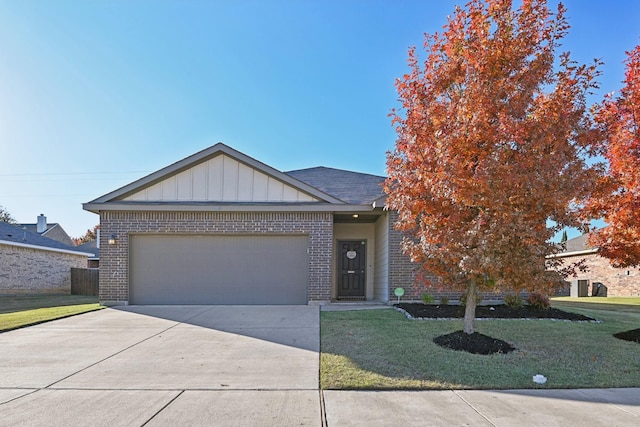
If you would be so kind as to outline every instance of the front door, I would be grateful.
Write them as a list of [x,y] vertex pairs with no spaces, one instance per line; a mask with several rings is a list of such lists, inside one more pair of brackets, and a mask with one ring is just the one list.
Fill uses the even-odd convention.
[[338,241],[338,282],[337,299],[356,299],[360,300],[365,299],[365,288],[366,254],[364,241]]

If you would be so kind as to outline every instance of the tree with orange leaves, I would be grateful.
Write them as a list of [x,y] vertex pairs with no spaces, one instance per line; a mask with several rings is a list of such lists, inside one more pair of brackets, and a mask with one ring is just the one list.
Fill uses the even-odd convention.
[[589,242],[599,248],[599,254],[609,259],[614,267],[627,267],[640,266],[640,44],[631,51],[627,52],[625,85],[616,99],[608,95],[596,115],[596,119],[603,129],[606,139],[604,154],[609,163],[606,179],[605,193],[592,199],[589,204],[592,214],[602,213],[608,226],[590,234]]
[[603,166],[598,164],[589,166],[585,159],[597,154],[599,133],[594,128],[585,99],[591,89],[596,88],[597,62],[590,66],[575,64],[567,53],[560,53],[558,71],[553,66],[561,40],[569,28],[562,4],[553,14],[544,0],[524,0],[518,9],[513,9],[510,0],[471,0],[464,9],[457,7],[441,34],[425,35],[426,59],[421,63],[414,48],[409,50],[409,72],[396,82],[402,108],[391,113],[397,133],[395,149],[388,153],[387,205],[400,215],[395,227],[404,232],[403,251],[426,272],[438,278],[437,286],[461,290],[467,295],[464,332],[473,334],[477,291],[549,291],[558,286],[574,266],[565,266],[556,258],[544,259],[559,251],[550,238],[565,226],[583,227],[579,212]]
[[86,233],[82,236],[77,238],[72,238],[73,241],[75,245],[81,245],[88,242],[96,240],[98,236],[98,231],[100,227],[100,225],[96,225],[91,229],[87,229]]

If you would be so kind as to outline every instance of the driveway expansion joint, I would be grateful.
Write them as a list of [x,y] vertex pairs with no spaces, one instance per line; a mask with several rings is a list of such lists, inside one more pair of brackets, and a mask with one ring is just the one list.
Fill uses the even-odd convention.
[[62,378],[57,380],[41,389],[47,389],[51,388],[55,385],[76,375],[92,367],[97,365],[118,355],[134,347],[143,343],[168,331],[180,325],[180,322],[178,322],[173,325],[157,333],[147,337],[120,350],[107,356],[72,373]]
[[150,422],[159,414],[163,411],[169,406],[185,392],[185,390],[181,390],[178,394],[171,399],[150,417],[145,423],[140,426],[142,427],[146,426],[149,422]]
[[496,424],[479,410],[479,409],[469,402],[455,390],[450,390],[467,405],[494,427],[497,427],[497,424]]

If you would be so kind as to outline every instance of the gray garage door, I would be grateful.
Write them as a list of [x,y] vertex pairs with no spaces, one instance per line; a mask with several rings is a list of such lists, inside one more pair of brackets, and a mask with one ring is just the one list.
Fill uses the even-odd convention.
[[132,235],[130,241],[130,291],[129,300],[131,304],[307,304],[307,294],[308,272],[308,236],[202,235]]

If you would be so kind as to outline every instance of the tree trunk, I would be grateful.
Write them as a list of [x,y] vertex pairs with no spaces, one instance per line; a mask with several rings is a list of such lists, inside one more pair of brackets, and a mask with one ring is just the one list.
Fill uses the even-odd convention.
[[467,334],[474,334],[474,323],[476,307],[476,283],[472,280],[468,287],[467,294],[465,311],[464,324],[463,331]]

